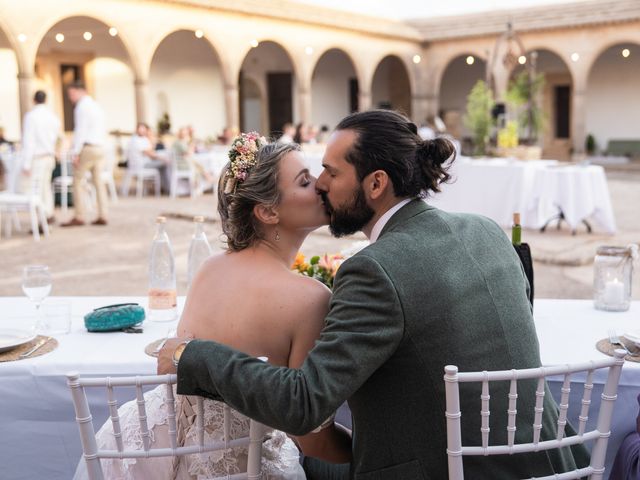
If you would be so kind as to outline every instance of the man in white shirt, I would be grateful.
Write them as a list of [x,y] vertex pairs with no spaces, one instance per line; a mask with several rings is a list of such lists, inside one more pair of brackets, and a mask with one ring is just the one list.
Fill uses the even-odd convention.
[[104,162],[105,128],[104,111],[87,93],[83,82],[74,82],[67,87],[67,91],[70,101],[75,104],[74,113],[74,130],[72,150],[73,155],[74,173],[73,196],[75,212],[74,217],[68,222],[61,225],[65,227],[85,225],[85,201],[82,191],[82,183],[90,170],[97,195],[98,211],[98,218],[91,224],[96,225],[107,225],[107,203],[106,188],[101,176]]
[[51,183],[52,172],[55,167],[55,157],[56,145],[60,137],[61,124],[57,116],[45,105],[46,93],[39,89],[34,96],[34,108],[25,115],[23,123],[22,152],[22,160],[20,190],[23,193],[31,192],[33,179],[37,177],[41,179],[39,187],[39,192],[44,208],[48,223],[53,223],[54,204]]

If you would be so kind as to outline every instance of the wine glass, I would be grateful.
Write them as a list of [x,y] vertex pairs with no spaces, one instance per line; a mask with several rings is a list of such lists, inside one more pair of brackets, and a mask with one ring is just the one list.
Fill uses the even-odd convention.
[[29,265],[24,267],[22,281],[22,289],[26,296],[35,304],[37,315],[36,327],[36,332],[45,331],[47,327],[42,316],[40,307],[45,298],[49,295],[52,287],[52,279],[47,265]]

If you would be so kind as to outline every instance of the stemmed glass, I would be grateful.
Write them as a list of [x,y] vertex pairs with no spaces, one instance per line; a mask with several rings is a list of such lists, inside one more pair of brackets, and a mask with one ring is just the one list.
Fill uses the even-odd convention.
[[26,296],[35,304],[37,315],[36,332],[46,330],[47,326],[42,316],[40,308],[43,301],[50,293],[52,286],[52,279],[47,265],[30,265],[23,268],[22,289]]

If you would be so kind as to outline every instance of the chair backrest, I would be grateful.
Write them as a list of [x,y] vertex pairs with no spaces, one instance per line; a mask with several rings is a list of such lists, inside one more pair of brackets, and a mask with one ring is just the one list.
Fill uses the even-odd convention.
[[[594,440],[590,466],[557,476],[537,477],[537,480],[548,479],[576,479],[591,475],[591,479],[603,479],[605,457],[614,405],[617,395],[618,384],[625,354],[623,350],[617,349],[614,353],[614,357],[572,365],[563,365],[517,370],[463,372],[459,374],[457,366],[449,365],[445,367],[446,420],[447,424],[447,447],[449,480],[463,480],[464,476],[462,457],[466,455],[479,456],[514,454],[561,448]],[[462,440],[459,383],[473,382],[482,384],[480,399],[481,407],[481,431],[482,446],[462,446]],[[489,433],[490,400],[489,385],[493,381],[510,381],[508,397],[507,445],[488,445]],[[518,392],[517,380],[537,379],[536,398],[531,442],[515,444],[517,405]],[[552,440],[540,441],[545,391],[546,376],[564,375],[557,425],[556,439]],[[566,436],[567,412],[569,406],[570,376],[576,373],[586,373],[577,435]],[[609,368],[603,392],[595,430],[585,431],[590,409],[594,370]]]
[[[163,457],[227,450],[231,448],[248,445],[247,473],[219,477],[222,479],[261,479],[261,467],[262,445],[265,428],[261,423],[250,420],[249,436],[231,439],[231,409],[226,405],[224,409],[224,440],[205,442],[204,408],[203,397],[197,397],[196,414],[196,423],[197,441],[195,445],[179,446],[176,417],[176,408],[173,387],[177,379],[176,375],[158,375],[127,377],[81,378],[75,371],[67,374],[67,383],[70,387],[82,444],[84,458],[86,462],[89,480],[103,480],[103,473],[99,458],[109,458],[113,459]],[[156,385],[166,385],[167,413],[170,448],[154,448],[151,444],[143,388]],[[108,404],[117,450],[98,450],[92,418],[85,391],[86,387],[99,387],[106,388]],[[143,443],[143,450],[124,448],[116,398],[114,392],[114,387],[135,387],[140,432]]]

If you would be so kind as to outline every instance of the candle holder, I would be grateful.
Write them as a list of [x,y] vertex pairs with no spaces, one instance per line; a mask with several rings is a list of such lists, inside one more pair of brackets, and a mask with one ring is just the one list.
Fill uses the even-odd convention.
[[630,308],[633,262],[637,255],[637,244],[626,247],[602,246],[598,248],[594,261],[594,305],[596,309],[610,311],[626,311]]

